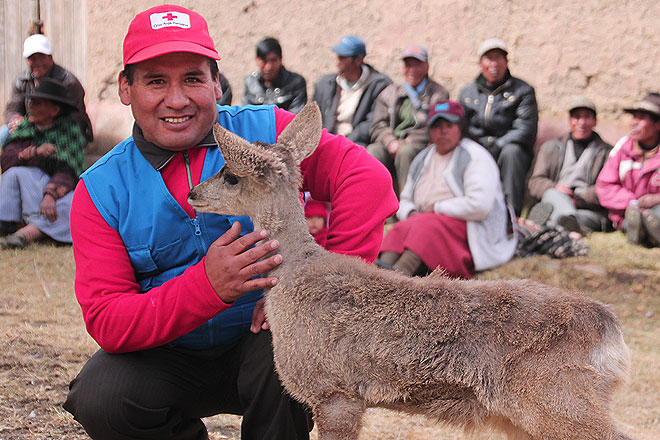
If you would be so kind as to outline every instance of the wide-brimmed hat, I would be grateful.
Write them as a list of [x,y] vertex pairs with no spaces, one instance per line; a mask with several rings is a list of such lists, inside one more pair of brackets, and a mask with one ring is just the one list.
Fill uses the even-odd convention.
[[623,108],[624,112],[631,113],[635,112],[640,111],[652,114],[656,116],[660,117],[660,94],[656,93],[648,93],[642,100],[633,107]]
[[342,38],[337,45],[333,46],[333,51],[339,56],[366,56],[366,47],[364,41],[358,37],[353,35],[347,35]]
[[448,100],[443,100],[432,105],[428,114],[428,127],[432,126],[440,117],[452,123],[460,123],[464,116],[464,110],[462,106],[459,102]]
[[170,53],[183,52],[198,54],[216,60],[220,59],[208,30],[207,22],[200,14],[177,5],[164,4],[151,8],[136,15],[130,24],[123,45],[123,61],[124,67],[128,64],[133,64]]
[[53,101],[59,104],[63,104],[70,107],[75,107],[69,96],[67,90],[61,82],[47,78],[42,78],[35,81],[35,88],[26,93],[27,98],[41,98]]

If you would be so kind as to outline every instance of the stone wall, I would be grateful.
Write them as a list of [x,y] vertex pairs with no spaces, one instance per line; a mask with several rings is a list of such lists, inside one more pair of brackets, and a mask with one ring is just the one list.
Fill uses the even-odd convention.
[[[546,138],[566,128],[566,104],[573,94],[583,94],[592,98],[599,108],[601,134],[612,143],[626,130],[627,122],[620,109],[639,100],[646,90],[660,90],[660,2],[653,0],[393,0],[386,2],[371,0],[311,0],[290,2],[267,0],[221,0],[217,1],[180,1],[182,5],[194,9],[205,16],[221,57],[220,68],[232,85],[235,104],[240,104],[244,76],[256,68],[254,46],[263,36],[273,36],[281,40],[286,68],[301,73],[308,81],[308,92],[311,98],[314,83],[321,75],[335,70],[335,56],[331,48],[343,35],[351,33],[362,37],[367,43],[366,61],[398,81],[402,79],[399,56],[401,48],[408,43],[424,44],[429,50],[432,76],[447,87],[454,99],[463,84],[473,79],[478,71],[476,50],[482,40],[494,36],[502,38],[510,47],[511,72],[535,86],[542,119],[540,138]],[[87,0],[88,53],[87,96],[91,115],[95,122],[98,148],[103,149],[130,133],[131,113],[117,101],[116,80],[122,61],[122,39],[134,14],[160,2],[139,0],[117,1]]]

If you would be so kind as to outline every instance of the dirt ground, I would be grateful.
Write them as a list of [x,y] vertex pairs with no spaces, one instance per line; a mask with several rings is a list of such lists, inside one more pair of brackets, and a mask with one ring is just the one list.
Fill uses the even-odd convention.
[[[0,440],[86,439],[85,431],[60,407],[66,395],[68,383],[98,346],[86,334],[73,289],[74,265],[71,248],[46,245],[34,245],[23,251],[0,251],[0,413]],[[587,257],[559,260],[537,257],[514,261],[495,270],[481,274],[479,278],[533,278],[547,283],[581,291],[602,301],[613,305],[621,321],[633,358],[631,380],[626,389],[617,394],[614,404],[614,416],[624,430],[637,439],[660,439],[660,290],[660,249],[646,249],[629,246],[621,234],[594,234],[588,241],[592,253]],[[378,409],[368,410],[361,439],[393,440],[398,439],[502,439],[497,435],[489,433],[467,437],[460,431],[442,427],[429,420]],[[233,416],[216,416],[206,420],[211,439],[239,439],[240,418]]]

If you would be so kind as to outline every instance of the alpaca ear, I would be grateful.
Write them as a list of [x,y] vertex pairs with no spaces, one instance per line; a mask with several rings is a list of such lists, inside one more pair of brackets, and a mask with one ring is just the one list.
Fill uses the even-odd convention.
[[307,157],[312,154],[317,147],[320,141],[322,124],[320,111],[315,101],[307,103],[301,111],[281,133],[278,138],[277,145],[289,151],[297,164],[299,164]]
[[226,163],[229,168],[238,175],[242,176],[255,175],[262,177],[269,175],[272,172],[278,174],[282,174],[286,172],[286,166],[278,156],[273,152],[252,144],[239,136],[216,123],[213,129],[214,137],[222,153]]

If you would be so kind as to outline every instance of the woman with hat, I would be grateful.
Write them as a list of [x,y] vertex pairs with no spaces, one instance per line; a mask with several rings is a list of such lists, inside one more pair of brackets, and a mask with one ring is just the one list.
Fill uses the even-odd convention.
[[28,116],[13,131],[0,157],[2,176],[0,183],[0,233],[3,237],[0,241],[0,247],[22,249],[31,241],[47,236],[58,242],[70,243],[69,213],[73,190],[83,169],[85,138],[73,115],[74,106],[69,100],[65,86],[53,80],[42,78],[28,96]]
[[610,218],[616,228],[625,232],[629,243],[660,247],[660,93],[648,93],[635,107],[623,109],[632,116],[630,133],[618,141],[597,179],[596,189],[601,205],[608,209]]
[[486,149],[464,136],[466,125],[462,106],[458,102],[446,100],[431,105],[428,122],[431,144],[415,158],[411,166],[406,184],[401,194],[400,208],[396,215],[401,221],[395,224],[385,237],[377,264],[398,270],[408,275],[422,274],[427,270],[441,267],[448,276],[471,279],[475,271],[484,270],[504,263],[512,257],[516,248],[516,240],[510,229],[510,217],[503,193],[497,164]]

